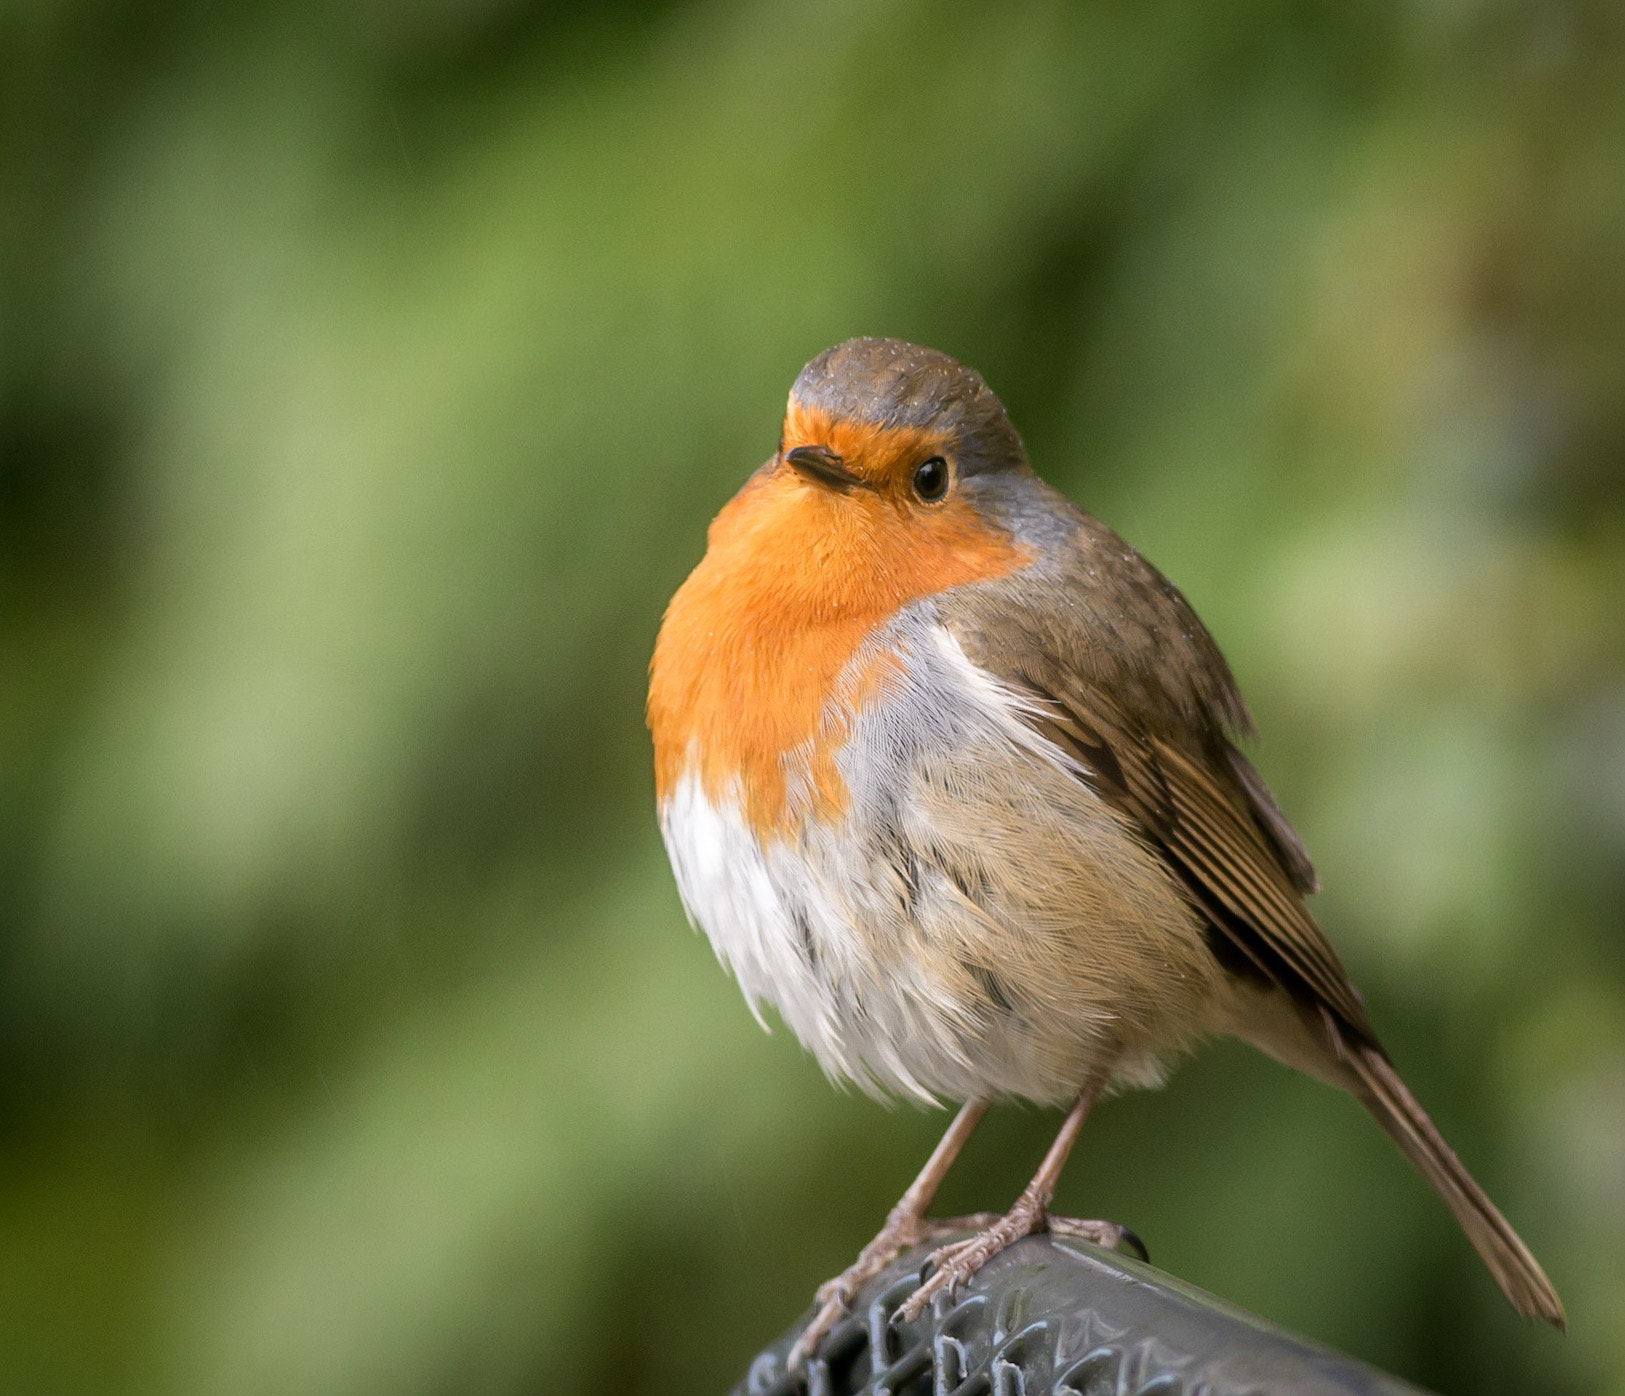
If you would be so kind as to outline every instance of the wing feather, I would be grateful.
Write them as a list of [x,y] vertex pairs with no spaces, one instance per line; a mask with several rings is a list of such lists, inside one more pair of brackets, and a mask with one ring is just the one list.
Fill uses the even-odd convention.
[[1051,740],[1058,733],[1097,789],[1134,815],[1149,842],[1161,851],[1210,911],[1214,902],[1226,914],[1213,918],[1215,927],[1248,960],[1297,997],[1324,1005],[1361,1040],[1374,1041],[1360,996],[1299,895],[1293,875],[1253,816],[1245,791],[1211,762],[1198,760],[1173,742],[1149,736],[1112,709],[1101,694],[1084,694],[1076,684],[1066,684],[1066,699],[1027,681],[1036,705],[1062,710],[1050,724]]
[[[999,680],[1031,695],[1028,722],[1070,754],[1093,789],[1135,819],[1147,843],[1161,853],[1210,925],[1220,959],[1268,978],[1292,995],[1316,1019],[1323,1008],[1357,1041],[1377,1047],[1359,994],[1301,897],[1316,884],[1308,856],[1261,779],[1230,740],[1245,712],[1221,655],[1178,593],[1135,554],[1118,553],[1131,605],[1101,621],[1134,661],[1117,673],[1108,651],[1088,640],[1091,590],[1083,577],[1036,585],[1030,597],[1008,586],[994,598],[966,594],[947,617],[971,657]],[[1077,570],[1091,578],[1100,558],[1089,536],[1082,536]],[[1056,623],[1057,610],[1081,595],[1082,613],[1073,625]]]

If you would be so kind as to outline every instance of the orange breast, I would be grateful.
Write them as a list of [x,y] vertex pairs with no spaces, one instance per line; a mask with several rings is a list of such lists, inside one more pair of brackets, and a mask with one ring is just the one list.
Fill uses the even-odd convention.
[[[761,839],[783,837],[807,814],[828,818],[844,809],[848,795],[833,758],[849,734],[843,715],[890,683],[898,658],[884,655],[858,673],[842,673],[865,638],[907,604],[949,587],[1004,575],[1031,560],[1027,551],[961,500],[919,508],[862,488],[839,495],[781,466],[758,472],[712,522],[706,555],[669,605],[653,656],[647,713],[655,747],[657,794],[663,802],[684,773],[695,771],[708,798],[720,802],[737,781],[745,820]],[[786,799],[791,790],[808,792],[806,801]]]

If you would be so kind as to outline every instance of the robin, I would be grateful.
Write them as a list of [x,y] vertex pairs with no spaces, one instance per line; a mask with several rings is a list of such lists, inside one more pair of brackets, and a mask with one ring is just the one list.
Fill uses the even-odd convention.
[[1122,1227],[1049,1215],[1056,1179],[1091,1106],[1107,1091],[1158,1084],[1171,1063],[1208,1036],[1226,1033],[1356,1097],[1441,1197],[1517,1312],[1564,1327],[1564,1308],[1538,1263],[1456,1157],[1392,1066],[1338,957],[1303,902],[1318,883],[1303,844],[1236,743],[1252,724],[1222,653],[1179,591],[1129,545],[1037,477],[1002,404],[978,374],[939,351],[868,337],[842,343],[809,362],[792,386],[778,449],[711,523],[707,553],[670,602],[653,655],[647,713],[654,742],[659,820],[682,900],[758,1014],[769,1003],[828,1073],[876,1094],[964,1104],[930,1160],[852,1267],[818,1290],[818,1310],[794,1355],[812,1352],[863,1284],[905,1247],[940,1234],[925,1215],[941,1180],[991,1102],[1005,1097],[1071,1107],[1056,1141],[1010,1211],[933,1254],[935,1271],[904,1308],[910,1318],[1014,1240],[1046,1228],[1117,1245]]

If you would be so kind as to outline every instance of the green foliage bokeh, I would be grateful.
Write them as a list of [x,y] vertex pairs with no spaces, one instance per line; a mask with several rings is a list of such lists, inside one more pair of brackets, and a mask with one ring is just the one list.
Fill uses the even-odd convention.
[[[1176,578],[1228,650],[1264,734],[1254,754],[1315,854],[1327,889],[1316,905],[1416,1092],[1542,1258],[1570,1307],[1569,1339],[1517,1323],[1438,1204],[1351,1102],[1230,1045],[1096,1114],[1062,1187],[1061,1208],[1132,1224],[1164,1266],[1268,1317],[1446,1392],[1625,1391],[1625,21],[1609,0],[1416,0],[1412,3],[629,3],[566,11],[509,0],[244,4],[15,0],[0,20],[0,1390],[33,1393],[720,1392],[870,1235],[944,1123],[831,1090],[783,1031],[764,1037],[680,910],[654,827],[642,684],[662,605],[702,550],[706,521],[774,444],[785,389],[806,358],[853,333],[913,337],[977,365],[1007,401],[1040,470]],[[947,1210],[1002,1208],[1029,1175],[1055,1119],[1015,1107],[994,1115],[945,1190]]]

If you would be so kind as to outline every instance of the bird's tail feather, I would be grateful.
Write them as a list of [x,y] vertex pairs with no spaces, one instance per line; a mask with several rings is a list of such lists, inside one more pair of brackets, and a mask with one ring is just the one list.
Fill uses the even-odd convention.
[[1362,1103],[1444,1201],[1513,1307],[1523,1316],[1542,1318],[1562,1330],[1567,1320],[1557,1293],[1524,1243],[1467,1171],[1384,1056],[1374,1048],[1344,1042],[1343,1056],[1359,1083],[1358,1094]]

